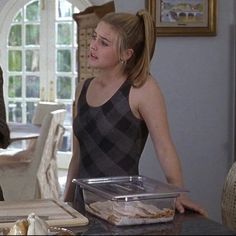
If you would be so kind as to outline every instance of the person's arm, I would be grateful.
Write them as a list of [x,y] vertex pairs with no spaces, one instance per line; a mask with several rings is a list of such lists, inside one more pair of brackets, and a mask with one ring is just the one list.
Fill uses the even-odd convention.
[[0,68],[0,148],[2,148],[6,149],[10,144],[10,133],[9,128],[6,122],[6,115],[5,104],[3,94],[3,75],[1,67]]
[[[156,153],[168,183],[172,184],[179,187],[184,187],[184,182],[182,172],[181,164],[174,144],[172,140],[169,128],[168,119],[167,114],[166,107],[163,95],[156,81],[152,77],[139,89],[134,89],[135,97],[138,101],[138,107],[137,109],[139,114],[145,121],[149,130],[150,136],[152,140]],[[194,210],[204,215],[207,215],[205,210],[198,205],[194,203],[188,198],[187,194],[181,194],[181,195],[176,202],[176,207],[179,212],[183,213],[185,208]]]
[[152,140],[155,150],[160,161],[161,166],[167,179],[168,183],[173,184],[180,187],[184,187],[184,183],[182,175],[181,164],[175,147],[171,137],[164,98],[160,89],[156,82],[150,78],[144,86],[142,93],[142,98],[139,103],[139,111],[142,117],[145,121],[149,130],[150,136]]
[[76,186],[72,181],[75,177],[75,180],[78,176],[79,162],[79,144],[75,137],[74,136],[73,145],[73,152],[71,160],[69,165],[67,177],[64,193],[64,201],[67,202],[73,202],[74,200],[74,195]]
[[[64,201],[67,202],[73,202],[74,200],[74,195],[76,186],[73,182],[72,184],[72,180],[78,178],[79,172],[79,153],[80,151],[79,146],[79,142],[77,138],[74,134],[73,137],[73,144],[72,157],[69,165],[66,183],[64,193]],[[77,114],[77,107],[78,99],[80,95],[83,86],[83,82],[80,82],[77,87],[76,89],[75,96],[75,104],[73,113],[73,117],[74,119]]]

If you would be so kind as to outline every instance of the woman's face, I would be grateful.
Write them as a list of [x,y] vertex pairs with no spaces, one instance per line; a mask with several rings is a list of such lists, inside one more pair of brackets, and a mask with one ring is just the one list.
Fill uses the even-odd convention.
[[97,26],[92,36],[92,38],[90,44],[90,49],[88,58],[88,62],[91,67],[102,69],[106,69],[114,67],[119,64],[119,59],[117,53],[117,45],[118,33],[108,24],[102,21],[97,25]]

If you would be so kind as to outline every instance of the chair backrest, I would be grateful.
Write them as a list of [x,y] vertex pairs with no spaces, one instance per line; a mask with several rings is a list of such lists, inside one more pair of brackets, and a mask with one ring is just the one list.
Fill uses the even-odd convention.
[[225,182],[223,187],[221,203],[221,207],[222,223],[226,225],[228,227],[233,230],[236,230],[236,162],[235,162],[230,169],[226,177]]
[[[37,174],[37,180],[39,188],[39,198],[59,198],[59,194],[60,188],[58,180],[57,171],[57,166],[56,153],[59,147],[65,129],[64,129],[63,125],[66,113],[66,109],[61,109],[53,111],[47,115],[43,121],[42,127],[42,131],[36,145],[35,153],[39,158],[38,163],[36,163],[34,167]],[[50,119],[51,121],[49,127],[47,127],[47,122],[48,124]]]
[[39,101],[36,108],[32,119],[32,123],[36,125],[41,125],[45,116],[51,112],[57,110],[62,109],[66,109],[65,104],[61,103],[51,102],[47,102]]
[[[36,140],[34,149],[28,149],[20,152],[14,155],[11,162],[7,164],[0,164],[0,184],[3,190],[3,194],[6,201],[13,200],[27,200],[41,198],[50,198],[59,194],[58,189],[53,187],[55,185],[59,185],[57,177],[56,179],[57,170],[55,153],[64,130],[62,125],[65,117],[66,111],[65,109],[61,109],[52,112],[45,116],[42,123],[39,136]],[[55,194],[53,195],[50,191],[51,185]],[[44,185],[44,183],[48,183],[48,186]],[[52,177],[51,173],[55,173]]]
[[[65,104],[61,103],[51,102],[39,101],[33,115],[32,122],[32,124],[37,125],[42,125],[44,119],[47,115],[53,111],[61,109],[65,109],[66,108]],[[36,138],[31,140],[30,139],[27,145],[27,149],[31,149],[35,147]]]

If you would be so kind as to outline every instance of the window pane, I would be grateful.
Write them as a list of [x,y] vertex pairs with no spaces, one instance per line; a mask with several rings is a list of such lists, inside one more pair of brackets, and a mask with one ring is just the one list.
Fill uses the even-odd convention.
[[9,71],[22,71],[22,53],[21,51],[13,50],[9,50],[8,63],[9,63],[8,68]]
[[35,102],[27,102],[26,105],[27,120],[26,122],[28,123],[32,123],[33,113],[34,115],[35,108],[37,105],[37,103]]
[[39,26],[39,25],[26,25],[26,45],[39,45],[39,34],[40,36],[39,29],[40,31]]
[[15,18],[14,17],[13,22],[21,22],[22,20],[22,10],[20,10],[17,14]]
[[60,148],[60,151],[69,151],[70,153],[71,149],[72,135],[73,134],[71,126],[72,122],[72,105],[70,104],[66,104],[66,112],[67,110],[64,124],[66,127],[66,131],[64,135],[63,134],[63,139],[62,144]]
[[8,90],[8,96],[12,98],[17,97],[21,97],[22,95],[22,77],[20,76],[11,76],[9,77]]
[[[72,17],[73,13],[80,11],[74,6],[78,3],[71,4],[68,0],[23,0],[27,4],[23,4],[21,9],[16,9],[17,13],[12,21],[11,27],[8,36],[7,48],[8,52],[8,70],[6,70],[6,74],[9,96],[6,101],[7,107],[9,106],[9,120],[20,122],[31,122],[36,103],[39,99],[41,94],[43,100],[58,98],[58,102],[62,102],[66,104],[67,110],[66,119],[64,124],[67,129],[63,139],[63,150],[71,151],[72,100],[77,68],[76,60],[77,42],[77,25]],[[40,35],[41,31],[41,27],[44,27],[43,32],[45,32],[43,40]],[[53,80],[52,90],[49,84]],[[48,19],[41,21],[41,16]],[[51,75],[49,76],[42,76],[39,80],[39,75]],[[42,59],[45,66],[41,66]],[[43,67],[46,71],[40,71]],[[49,24],[46,27],[45,23]]]
[[39,6],[39,1],[36,1],[26,6],[26,21],[38,21],[40,19]]
[[70,72],[71,70],[71,51],[69,50],[57,50],[57,71],[60,72]]
[[71,79],[72,78],[68,77],[59,76],[57,79],[57,98],[62,99],[71,99],[71,89],[72,85],[71,83]]
[[8,45],[11,46],[21,46],[22,44],[22,29],[21,25],[13,25],[10,30]]
[[71,18],[72,16],[72,7],[71,3],[67,2],[69,1],[63,0],[58,0],[57,13],[57,19],[59,20],[63,18],[65,19],[66,18]]
[[72,105],[70,104],[66,104],[66,111],[67,111],[64,124],[68,126],[71,126],[72,122]]
[[74,7],[74,13],[79,13],[81,11],[76,7]]
[[39,98],[40,92],[40,81],[38,76],[26,76],[26,97],[29,98]]
[[68,151],[71,151],[71,131],[69,132],[70,131],[65,131],[65,133],[64,133],[61,146],[59,150],[62,151],[66,151],[64,152]]
[[71,45],[72,43],[71,34],[72,28],[72,24],[70,23],[61,23],[57,25],[57,44],[62,45]]
[[22,104],[19,102],[9,102],[8,106],[9,112],[9,121],[12,122],[22,122]]
[[26,65],[26,71],[28,71],[32,72],[39,71],[39,50],[26,50],[26,61],[25,59]]

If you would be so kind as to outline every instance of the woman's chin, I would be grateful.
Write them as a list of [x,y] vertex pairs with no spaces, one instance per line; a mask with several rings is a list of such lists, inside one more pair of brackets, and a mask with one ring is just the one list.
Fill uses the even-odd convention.
[[89,67],[95,69],[99,68],[99,65],[98,67],[97,63],[92,62],[88,62]]

